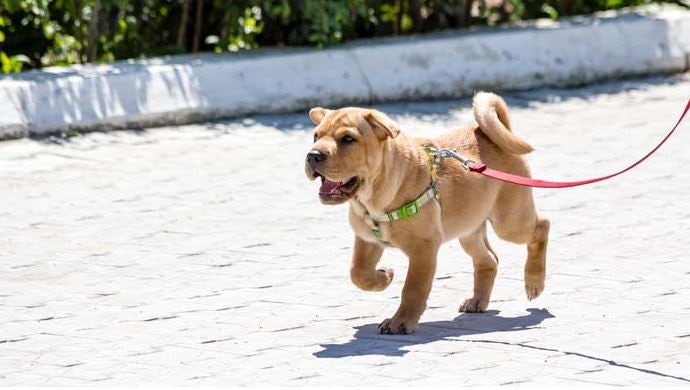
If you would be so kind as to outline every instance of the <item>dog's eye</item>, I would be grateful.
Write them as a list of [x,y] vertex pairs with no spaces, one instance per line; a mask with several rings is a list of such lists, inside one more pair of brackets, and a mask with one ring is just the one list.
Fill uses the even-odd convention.
[[346,144],[350,144],[355,142],[355,139],[352,137],[348,135],[345,136],[341,138],[341,143]]
[[313,142],[317,142],[318,141],[318,137],[315,133],[313,137]]

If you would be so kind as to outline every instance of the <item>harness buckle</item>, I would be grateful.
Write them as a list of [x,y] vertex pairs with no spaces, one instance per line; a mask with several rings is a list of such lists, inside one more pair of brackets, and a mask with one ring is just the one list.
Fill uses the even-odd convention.
[[419,212],[416,202],[414,202],[406,205],[401,209],[404,218],[407,218],[416,214]]

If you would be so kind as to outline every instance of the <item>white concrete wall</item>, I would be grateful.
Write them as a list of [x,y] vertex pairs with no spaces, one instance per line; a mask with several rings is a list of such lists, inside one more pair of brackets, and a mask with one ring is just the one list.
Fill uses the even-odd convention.
[[13,138],[29,134],[41,134],[70,130],[109,129],[182,123],[248,114],[305,110],[314,105],[337,106],[396,100],[463,96],[479,89],[504,90],[523,89],[549,85],[582,84],[606,78],[688,70],[690,49],[690,12],[671,8],[646,7],[644,13],[602,14],[595,18],[576,18],[563,22],[538,21],[513,28],[480,29],[476,31],[444,33],[425,37],[375,40],[322,51],[290,51],[249,53],[244,55],[205,56],[121,62],[112,65],[54,68],[0,79],[0,138]]
[[630,20],[621,19],[603,20],[586,24],[563,24],[540,28],[530,28],[472,34],[444,39],[428,40],[383,46],[372,46],[355,49],[356,54],[372,87],[372,92],[376,101],[418,97],[447,97],[471,93],[479,88],[496,89],[522,89],[548,85],[588,83],[595,80],[629,75],[686,70],[686,55],[690,46],[686,44],[682,47],[669,39],[674,30],[667,21],[641,18]]
[[6,81],[0,81],[0,140],[10,138],[19,138],[28,135],[28,128],[23,117],[11,99],[12,93],[10,86],[14,84]]
[[[319,102],[321,97],[327,101],[357,101],[368,94],[368,87],[352,58],[345,51],[308,52],[308,53],[246,58],[229,56],[220,61],[194,59],[182,64],[131,64],[121,63],[108,66],[71,68],[67,71],[54,71],[32,72],[9,88],[11,101],[25,113],[31,133],[42,133],[73,128],[110,127],[114,128],[161,123],[178,123],[197,119],[239,115],[245,113],[295,110]],[[334,89],[331,80],[341,80]]]

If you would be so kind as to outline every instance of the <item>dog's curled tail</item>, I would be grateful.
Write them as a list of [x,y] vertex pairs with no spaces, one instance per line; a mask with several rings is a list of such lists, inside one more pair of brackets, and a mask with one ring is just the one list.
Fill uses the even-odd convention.
[[473,111],[474,117],[480,128],[488,137],[488,138],[504,151],[515,154],[525,154],[533,151],[533,147],[510,131],[511,125],[507,105],[501,97],[495,94],[486,92],[478,92],[473,99]]

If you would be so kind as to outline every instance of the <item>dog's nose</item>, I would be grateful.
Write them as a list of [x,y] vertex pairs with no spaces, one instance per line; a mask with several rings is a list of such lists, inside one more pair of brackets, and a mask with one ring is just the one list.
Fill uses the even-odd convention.
[[323,161],[326,159],[326,155],[325,155],[321,152],[317,150],[311,150],[307,155],[307,161],[310,165],[314,165]]

